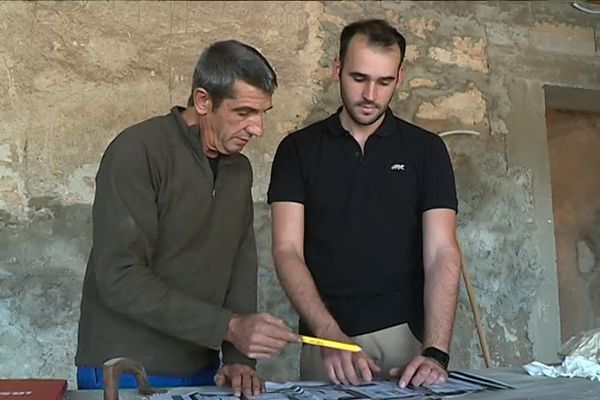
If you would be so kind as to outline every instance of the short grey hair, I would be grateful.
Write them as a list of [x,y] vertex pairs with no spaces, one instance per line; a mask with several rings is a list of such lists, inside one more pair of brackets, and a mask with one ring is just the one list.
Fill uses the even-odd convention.
[[194,102],[194,91],[198,88],[203,88],[210,94],[214,109],[217,109],[225,98],[235,98],[233,87],[236,80],[241,80],[272,95],[277,85],[277,79],[276,74],[266,58],[257,50],[250,46],[234,40],[228,40],[214,43],[204,50],[199,58],[194,71],[192,83],[192,92],[188,101],[188,106],[192,106]]

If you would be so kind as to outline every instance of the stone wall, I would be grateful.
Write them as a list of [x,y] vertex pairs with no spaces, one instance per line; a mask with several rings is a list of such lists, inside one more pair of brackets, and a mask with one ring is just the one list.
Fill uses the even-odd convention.
[[[252,142],[245,152],[253,162],[257,238],[261,260],[259,306],[297,325],[297,318],[276,281],[270,255],[270,216],[265,200],[271,163],[276,146],[285,134],[333,113],[340,103],[337,85],[329,79],[329,65],[337,50],[339,33],[345,24],[364,17],[384,17],[406,35],[408,42],[404,82],[391,107],[400,116],[439,133],[454,129],[478,131],[479,135],[455,135],[445,138],[454,162],[460,201],[459,234],[475,287],[495,365],[516,365],[532,359],[555,361],[560,335],[548,152],[544,116],[544,85],[600,90],[600,17],[583,14],[563,2],[113,2],[0,2],[0,146],[0,321],[0,377],[42,376],[75,378],[73,364],[81,285],[91,239],[90,212],[94,189],[94,176],[104,148],[116,134],[129,125],[153,115],[167,113],[171,105],[186,103],[192,70],[200,51],[213,40],[235,38],[258,47],[276,67],[280,82],[262,139]],[[475,327],[462,289],[453,344],[453,367],[482,367]],[[288,348],[280,357],[260,364],[260,371],[269,379],[297,378],[297,348]]]

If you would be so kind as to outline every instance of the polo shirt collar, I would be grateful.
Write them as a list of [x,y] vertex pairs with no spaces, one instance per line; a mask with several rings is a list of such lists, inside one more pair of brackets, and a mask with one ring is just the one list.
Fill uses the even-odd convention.
[[[376,135],[382,137],[389,137],[393,133],[395,129],[394,116],[392,112],[389,107],[386,110],[383,122],[381,124],[374,133]],[[330,116],[327,123],[328,130],[332,135],[339,136],[349,134],[349,132],[341,125],[340,115],[343,108],[341,105],[337,110],[336,113]]]

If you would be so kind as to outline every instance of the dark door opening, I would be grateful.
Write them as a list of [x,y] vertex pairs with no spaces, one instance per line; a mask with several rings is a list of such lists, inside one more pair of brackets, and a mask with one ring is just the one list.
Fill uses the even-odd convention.
[[[561,330],[561,343],[581,331],[600,327],[600,112],[585,112],[569,110],[547,99],[546,117],[550,164],[558,278]],[[568,97],[563,94],[561,102],[568,101]],[[552,109],[552,105],[560,106]]]

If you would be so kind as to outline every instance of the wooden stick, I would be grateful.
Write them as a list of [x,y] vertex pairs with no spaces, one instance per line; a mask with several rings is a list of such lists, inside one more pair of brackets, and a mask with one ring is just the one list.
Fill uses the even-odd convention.
[[485,337],[476,301],[475,294],[471,281],[463,251],[459,245],[459,249],[461,256],[461,269],[468,297],[475,323],[485,364],[487,369],[491,367],[491,360],[489,347]]

